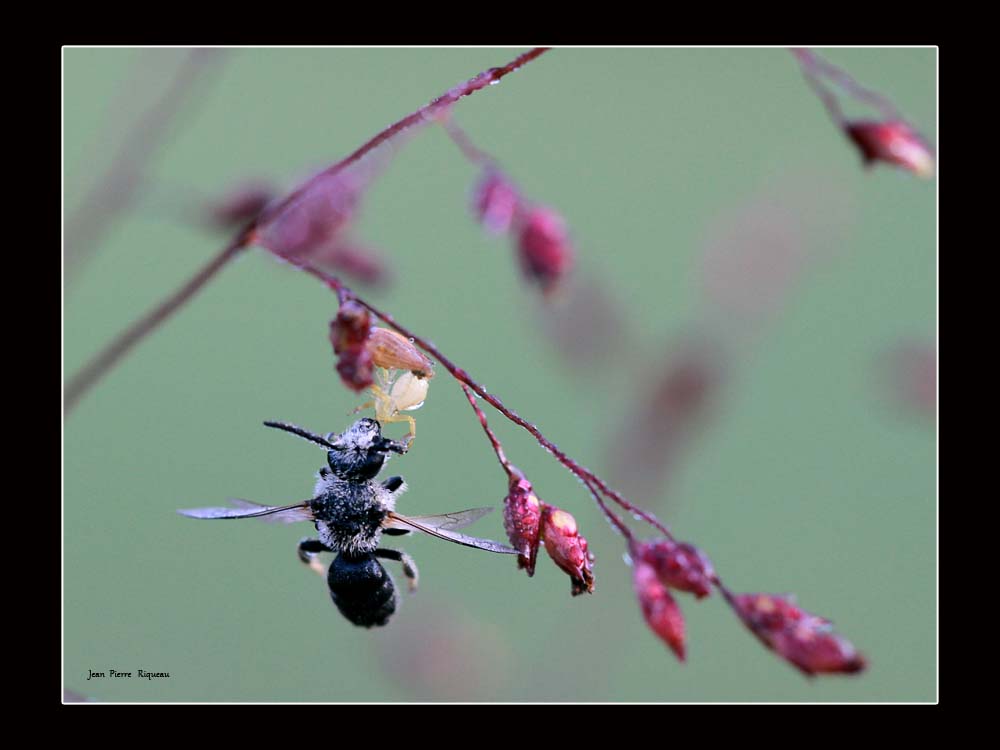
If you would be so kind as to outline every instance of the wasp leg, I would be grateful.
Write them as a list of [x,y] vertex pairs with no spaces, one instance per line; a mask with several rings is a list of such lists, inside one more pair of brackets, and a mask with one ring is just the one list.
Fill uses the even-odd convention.
[[300,560],[315,572],[324,577],[327,575],[327,571],[320,562],[317,556],[319,552],[332,552],[336,551],[323,544],[320,540],[316,539],[303,538],[299,543],[298,548],[298,555]]
[[403,571],[408,581],[408,588],[411,593],[417,589],[419,575],[417,567],[413,558],[402,550],[397,550],[380,548],[374,551],[374,556],[401,562]]
[[392,476],[385,480],[382,484],[384,488],[395,495],[399,495],[406,490],[405,482],[401,476]]

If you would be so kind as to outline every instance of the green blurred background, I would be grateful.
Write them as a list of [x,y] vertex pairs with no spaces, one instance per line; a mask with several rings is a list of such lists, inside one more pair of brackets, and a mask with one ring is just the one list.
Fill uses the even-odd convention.
[[[485,236],[466,210],[475,172],[437,127],[408,142],[366,196],[358,234],[391,257],[395,283],[368,296],[436,344],[583,464],[606,472],[608,437],[644,394],[637,383],[704,319],[699,264],[706,245],[749,205],[785,205],[805,245],[824,257],[792,283],[776,314],[742,348],[720,401],[661,494],[638,499],[708,553],[729,585],[739,591],[796,592],[803,608],[828,617],[871,659],[865,675],[808,680],[760,646],[718,599],[679,598],[688,623],[688,662],[680,665],[641,621],[619,539],[575,480],[512,424],[490,417],[512,460],[529,474],[541,497],[574,513],[596,557],[594,596],[570,598],[567,577],[545,559],[530,580],[508,559],[416,537],[399,544],[416,557],[423,581],[384,630],[354,629],[332,606],[324,582],[297,563],[294,546],[310,527],[196,522],[176,515],[176,508],[220,504],[231,495],[280,504],[308,498],[323,452],[260,426],[263,419],[287,420],[321,432],[342,430],[359,400],[339,384],[326,334],[336,301],[324,287],[256,250],[240,259],[100,383],[66,420],[64,438],[64,686],[101,701],[923,701],[936,697],[936,431],[932,420],[898,408],[878,374],[880,355],[904,339],[933,343],[936,329],[936,184],[884,166],[868,172],[804,83],[793,57],[783,49],[558,49],[456,106],[455,118],[536,199],[559,208],[573,229],[582,277],[598,277],[629,325],[631,355],[584,367],[568,365],[541,328],[538,293],[522,284],[507,241]],[[521,49],[240,49],[227,52],[181,112],[147,171],[149,192],[110,230],[92,261],[65,289],[65,372],[71,374],[113,334],[190,275],[226,240],[179,216],[177,196],[217,192],[246,176],[291,182],[356,148],[375,132],[479,71],[509,61]],[[184,55],[182,50],[68,49],[64,51],[65,211],[102,172],[127,127],[157,95]],[[415,449],[389,466],[411,485],[399,508],[417,515],[501,503],[505,480],[459,389],[441,368],[421,412]],[[822,54],[895,102],[932,144],[936,142],[936,51],[932,49],[833,49]],[[170,679],[85,681],[89,670],[168,671]],[[469,531],[503,539],[499,511]]]

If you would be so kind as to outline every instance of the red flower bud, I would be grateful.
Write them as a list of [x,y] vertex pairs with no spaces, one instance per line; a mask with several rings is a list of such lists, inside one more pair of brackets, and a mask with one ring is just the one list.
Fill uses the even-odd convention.
[[345,385],[356,392],[360,392],[374,383],[372,358],[371,354],[364,348],[356,350],[348,350],[340,355],[335,367]]
[[340,354],[351,349],[363,347],[369,338],[371,330],[370,316],[366,308],[354,301],[350,300],[340,306],[336,318],[330,323],[330,338],[335,353]]
[[924,178],[930,178],[934,171],[934,158],[930,149],[920,136],[905,122],[896,120],[883,122],[869,121],[857,121],[846,124],[845,129],[846,133],[859,149],[866,165],[879,161],[896,165]]
[[686,543],[677,543],[667,539],[662,539],[640,545],[638,554],[644,562],[649,564],[655,571],[660,581],[666,586],[693,594],[700,599],[710,594],[715,573],[712,564],[705,554],[693,545]]
[[822,673],[856,673],[866,668],[866,660],[847,640],[832,631],[832,624],[827,620],[799,609],[790,596],[763,594],[739,594],[733,597],[733,605],[741,619],[762,642],[807,675]]
[[346,301],[340,308],[336,317],[330,324],[330,340],[338,359],[336,369],[345,385],[358,393],[374,383],[372,355],[365,346],[371,330],[370,316],[366,308],[353,301]]
[[526,569],[529,576],[533,576],[540,539],[541,504],[533,491],[531,483],[515,468],[510,475],[509,492],[504,501],[503,520],[505,529],[512,546],[519,551],[518,564],[520,569]]
[[472,210],[475,217],[491,234],[501,234],[508,231],[519,206],[520,197],[515,187],[499,172],[488,170],[483,176],[474,189],[472,199]]
[[639,559],[634,561],[633,584],[644,617],[648,625],[671,649],[681,662],[685,660],[685,623],[680,609],[660,579],[652,565]]
[[594,579],[592,571],[593,555],[589,553],[586,539],[579,535],[575,518],[570,514],[554,506],[544,505],[542,516],[543,536],[546,550],[555,563],[571,577],[572,587],[571,592],[573,596],[583,593],[593,593]]
[[535,207],[528,212],[520,229],[518,240],[518,249],[521,266],[526,277],[540,284],[544,292],[549,292],[572,268],[575,258],[575,252],[569,240],[567,230],[563,218],[553,210],[542,207]]

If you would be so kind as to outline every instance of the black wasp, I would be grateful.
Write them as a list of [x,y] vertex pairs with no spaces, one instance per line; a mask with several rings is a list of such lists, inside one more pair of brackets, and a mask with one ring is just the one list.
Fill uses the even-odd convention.
[[322,574],[323,570],[317,558],[319,552],[338,552],[326,573],[332,599],[342,614],[355,625],[368,627],[385,625],[396,609],[398,599],[392,579],[378,558],[400,562],[412,592],[416,588],[418,573],[413,559],[403,551],[378,547],[382,534],[399,535],[419,531],[451,542],[498,553],[517,554],[516,550],[494,541],[456,533],[493,509],[479,508],[438,515],[406,517],[395,512],[395,502],[407,487],[401,476],[393,476],[380,483],[374,480],[392,453],[404,454],[408,444],[382,437],[380,422],[363,417],[341,434],[331,433],[323,437],[293,425],[276,422],[264,422],[266,426],[286,431],[326,448],[328,467],[320,468],[313,498],[296,504],[281,506],[268,506],[241,500],[232,501],[237,508],[202,508],[178,511],[184,516],[203,519],[261,518],[285,522],[314,521],[319,538],[301,540],[297,549],[300,560]]

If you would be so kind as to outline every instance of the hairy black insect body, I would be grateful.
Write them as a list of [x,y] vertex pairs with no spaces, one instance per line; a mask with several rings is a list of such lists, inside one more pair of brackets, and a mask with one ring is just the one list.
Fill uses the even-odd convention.
[[385,569],[372,554],[365,554],[355,557],[341,552],[329,567],[327,580],[333,602],[344,617],[354,624],[363,627],[384,626],[396,609],[398,599],[393,581]]
[[396,500],[407,488],[401,477],[392,477],[380,483],[375,479],[392,453],[404,454],[409,444],[382,437],[379,421],[364,417],[340,434],[317,435],[294,425],[275,422],[264,422],[269,426],[297,435],[327,449],[327,466],[320,469],[313,497],[300,503],[283,506],[266,506],[240,500],[233,500],[240,508],[200,508],[179,511],[182,515],[204,519],[227,519],[257,517],[291,522],[308,520],[314,522],[319,538],[301,540],[298,547],[299,559],[318,573],[324,573],[316,555],[326,552],[338,553],[325,573],[332,600],[342,614],[355,625],[369,627],[385,625],[396,610],[398,599],[394,582],[378,559],[400,562],[411,591],[416,589],[418,574],[414,560],[403,551],[378,547],[383,534],[397,535],[418,531],[465,546],[503,554],[517,554],[516,550],[491,540],[468,536],[455,531],[476,521],[492,509],[477,508],[438,515],[407,517],[394,512]]

